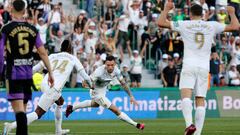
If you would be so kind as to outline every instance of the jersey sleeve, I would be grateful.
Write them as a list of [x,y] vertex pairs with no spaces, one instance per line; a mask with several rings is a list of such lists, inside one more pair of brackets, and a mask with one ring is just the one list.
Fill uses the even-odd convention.
[[172,21],[170,22],[171,26],[171,29],[175,31],[181,32],[182,29],[183,31],[184,22],[182,21]]
[[4,72],[3,71],[4,63],[4,46],[6,39],[6,35],[3,33],[2,33],[0,41],[0,73]]
[[[37,64],[38,65],[33,66],[32,71],[33,69],[33,73],[35,73],[44,69],[46,69],[45,65],[42,60]],[[53,56],[54,55],[49,55],[48,57],[50,61],[51,64],[51,60]]]
[[215,28],[215,34],[217,34],[222,33],[225,29],[226,25],[224,24],[222,24],[218,22],[214,22],[212,23],[214,30]]
[[75,66],[74,64],[76,71],[77,69],[77,73],[78,72],[84,69],[84,68],[79,60],[75,57],[74,56],[74,60]]
[[116,73],[115,71],[116,75],[116,76],[119,81],[123,80],[123,77],[120,70],[116,67],[115,66]]
[[33,73],[35,73],[44,69],[44,67],[45,67],[43,62],[41,60],[38,64],[33,67]]
[[98,68],[90,75],[91,80],[94,82],[101,76],[101,73],[100,68],[102,67]]
[[42,46],[43,46],[42,39],[41,41],[40,34],[38,32],[37,35],[35,43],[36,48],[38,48]]

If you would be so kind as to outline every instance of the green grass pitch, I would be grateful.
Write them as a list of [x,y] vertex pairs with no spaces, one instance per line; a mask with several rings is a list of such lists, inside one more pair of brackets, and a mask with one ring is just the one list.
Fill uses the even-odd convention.
[[[63,121],[63,128],[67,128],[71,130],[70,135],[183,135],[184,128],[184,123],[183,119],[156,119],[152,120],[138,120],[141,122],[145,123],[145,130],[141,131],[119,120],[108,120],[88,121],[84,120],[74,121]],[[204,129],[202,135],[240,135],[240,118],[208,118],[205,122]],[[54,121],[37,121],[32,124],[29,128],[30,135],[54,135],[55,132]],[[3,126],[3,120],[0,123],[0,132],[2,132]]]

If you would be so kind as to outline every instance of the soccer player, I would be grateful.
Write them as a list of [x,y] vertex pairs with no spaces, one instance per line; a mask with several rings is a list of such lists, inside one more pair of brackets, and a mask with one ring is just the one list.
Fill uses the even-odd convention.
[[17,135],[28,135],[27,120],[25,112],[27,103],[31,98],[32,96],[31,87],[33,82],[32,79],[32,67],[33,55],[32,51],[35,46],[38,52],[46,67],[49,72],[48,79],[47,81],[50,83],[50,87],[53,86],[54,82],[48,56],[41,41],[40,36],[36,28],[25,21],[23,17],[27,6],[23,0],[13,0],[11,11],[13,20],[9,23],[4,26],[1,31],[0,52],[0,72],[3,73],[4,57],[4,48],[6,48],[5,59],[6,57],[6,79],[7,97],[10,102],[15,113],[17,129],[16,132]]
[[[231,23],[228,25],[221,24],[217,22],[213,21],[206,22],[202,20],[202,7],[199,5],[193,5],[190,10],[190,14],[191,20],[187,21],[183,21],[169,22],[166,17],[168,13],[174,6],[172,2],[168,2],[165,6],[164,11],[162,12],[158,22],[159,26],[162,27],[169,28],[180,33],[184,43],[184,48],[183,67],[180,78],[180,84],[182,103],[182,110],[183,114],[186,124],[185,135],[191,135],[196,131],[195,135],[200,135],[203,127],[205,116],[205,99],[207,91],[208,83],[208,78],[210,58],[211,48],[212,42],[215,35],[224,31],[228,31],[237,30],[239,26],[239,23],[235,15],[234,7],[227,6],[228,13],[231,18]],[[194,93],[196,106],[195,121],[195,125],[193,124],[192,115],[192,93]]]
[[97,107],[101,106],[106,108],[110,110],[115,114],[117,115],[119,119],[132,125],[139,129],[143,130],[144,128],[144,124],[141,124],[134,121],[130,118],[125,113],[120,111],[116,106],[112,104],[110,100],[105,96],[107,91],[107,87],[110,82],[115,78],[117,78],[121,84],[124,89],[130,97],[130,102],[136,104],[134,105],[138,105],[138,104],[135,100],[129,88],[124,80],[123,76],[121,75],[121,71],[117,68],[115,58],[112,56],[108,56],[106,59],[105,64],[97,68],[90,76],[91,80],[93,81],[94,89],[90,89],[90,95],[92,99],[93,100],[86,100],[76,104],[74,106],[70,105],[67,106],[66,113],[66,117],[67,117],[74,111],[80,108],[93,107]]
[[[74,67],[87,82],[90,87],[92,87],[92,83],[89,76],[86,73],[82,65],[78,59],[74,56],[70,54],[72,49],[71,45],[69,40],[64,40],[61,46],[61,53],[51,54],[49,57],[50,61],[52,64],[53,75],[55,79],[55,82],[53,87],[51,89],[48,85],[47,76],[44,77],[41,87],[41,89],[43,93],[39,100],[38,106],[37,107],[35,111],[27,115],[27,123],[29,124],[36,120],[41,118],[41,116],[45,114],[45,113],[55,102],[57,105],[55,109],[55,119],[56,135],[60,135],[65,134],[69,132],[69,130],[62,130],[61,123],[62,125],[62,113],[61,109],[64,102],[64,100],[62,96],[61,95],[61,91],[72,71]],[[13,129],[17,127],[16,122],[12,122],[14,123],[5,123],[5,129],[6,131],[10,131]],[[39,62],[36,66],[33,67],[33,72],[40,71],[44,68],[43,62]]]

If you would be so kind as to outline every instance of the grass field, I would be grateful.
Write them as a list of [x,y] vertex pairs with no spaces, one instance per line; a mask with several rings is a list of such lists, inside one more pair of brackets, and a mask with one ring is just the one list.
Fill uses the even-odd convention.
[[[140,131],[133,127],[119,120],[109,120],[89,121],[63,121],[63,128],[67,128],[71,130],[70,135],[183,135],[184,125],[184,121],[181,119],[158,119],[154,120],[139,120],[145,123],[146,126],[144,131]],[[215,119],[206,119],[205,126],[202,135],[240,135],[240,118],[219,118]],[[32,124],[29,128],[30,135],[53,135],[55,130],[54,121],[37,121]],[[1,133],[3,128],[3,120],[0,123],[0,127]]]

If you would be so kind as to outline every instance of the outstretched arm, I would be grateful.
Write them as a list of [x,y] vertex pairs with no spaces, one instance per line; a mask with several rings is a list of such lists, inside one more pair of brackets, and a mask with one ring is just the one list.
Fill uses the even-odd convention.
[[36,65],[34,66],[32,70],[33,70],[33,73],[39,72],[43,70],[44,68],[43,62],[41,61]]
[[238,30],[240,26],[239,23],[239,22],[235,14],[235,10],[234,7],[230,6],[228,6],[227,9],[229,15],[231,19],[231,20],[230,24],[226,26],[224,31],[226,32],[229,31]]
[[167,20],[167,16],[168,12],[174,8],[174,4],[172,2],[168,2],[165,6],[163,12],[162,12],[158,21],[158,25],[161,27],[168,28],[170,29],[171,27],[171,23]]
[[131,104],[134,103],[132,104],[138,105],[138,103],[136,102],[134,97],[129,87],[123,78],[118,81],[121,83],[122,87],[126,92],[128,95],[129,95]]
[[87,85],[88,83],[89,88],[94,89],[93,86],[93,84],[89,76],[85,71],[84,69],[83,69],[79,71],[80,75],[82,76],[85,81],[86,79]]

